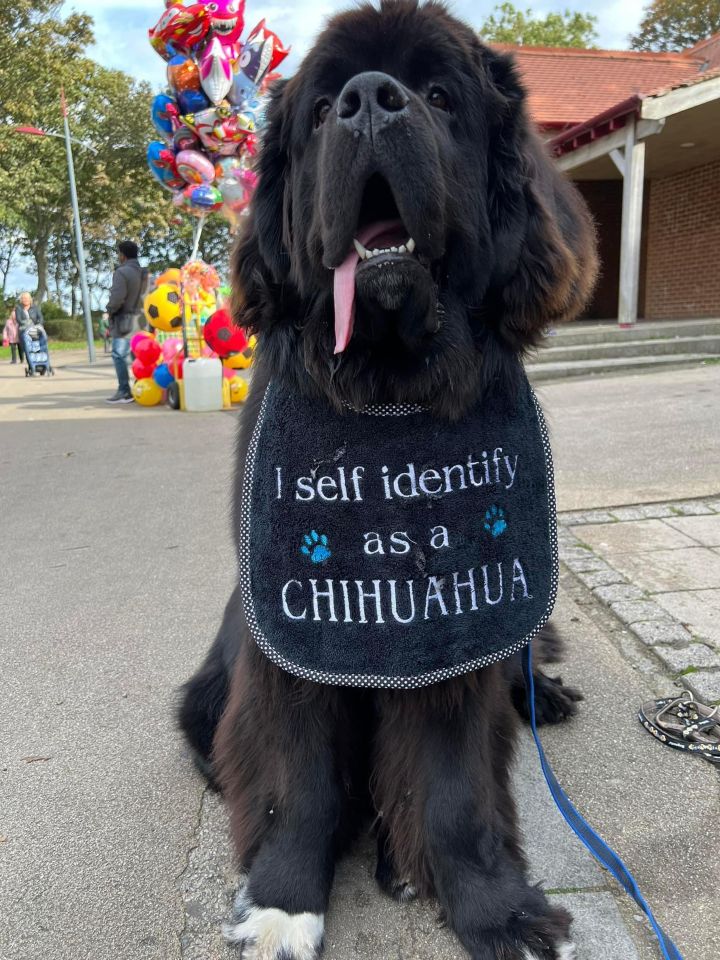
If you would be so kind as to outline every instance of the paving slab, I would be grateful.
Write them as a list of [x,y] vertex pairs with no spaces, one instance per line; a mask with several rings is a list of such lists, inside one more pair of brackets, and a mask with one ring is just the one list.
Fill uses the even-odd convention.
[[711,547],[720,547],[720,514],[712,515],[667,518],[666,523],[701,544]]
[[613,566],[633,583],[650,593],[663,592],[673,592],[705,588],[720,588],[720,556],[709,548],[697,547],[639,553],[617,554],[613,556]]
[[573,526],[573,532],[581,541],[608,558],[616,554],[629,553],[698,546],[696,541],[658,519]]
[[720,473],[720,432],[717,425],[717,413],[720,408],[720,378],[716,365],[703,368],[657,372],[538,385],[536,391],[547,415],[553,448],[559,509],[572,511],[709,496],[717,499]]
[[676,619],[687,627],[693,634],[713,642],[720,648],[720,589],[710,589],[663,593],[654,595],[654,600]]

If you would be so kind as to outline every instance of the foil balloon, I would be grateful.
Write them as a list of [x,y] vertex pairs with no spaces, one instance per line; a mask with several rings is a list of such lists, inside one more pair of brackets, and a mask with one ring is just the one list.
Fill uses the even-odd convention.
[[244,184],[233,176],[229,176],[217,181],[217,186],[220,191],[225,205],[235,212],[238,212],[246,206],[250,198],[250,192]]
[[199,144],[199,137],[188,127],[182,124],[175,132],[173,136],[173,148],[177,151],[196,148]]
[[204,211],[210,211],[221,208],[223,202],[223,198],[219,190],[215,187],[208,184],[201,184],[196,186],[194,185],[189,186],[183,191],[184,195],[193,207],[200,208]]
[[248,134],[254,131],[254,121],[250,118],[238,113],[233,112],[222,106],[217,108],[212,108],[193,115],[184,117],[183,121],[200,139],[203,146],[210,152],[225,155],[236,154],[238,146]]
[[176,95],[191,90],[200,90],[200,75],[198,67],[194,60],[188,56],[180,54],[170,60],[167,67],[167,75],[168,83]]
[[166,137],[171,137],[177,123],[177,105],[174,99],[164,94],[159,94],[153,100],[151,108],[151,117],[153,124],[160,135]]
[[197,150],[182,150],[175,157],[177,173],[189,184],[211,183],[215,178],[215,166],[204,154]]
[[229,92],[233,82],[233,75],[230,58],[227,50],[216,35],[205,48],[199,58],[199,65],[202,89],[213,104],[217,105],[223,101]]
[[242,160],[237,156],[216,157],[215,164],[215,171],[216,179],[220,180],[231,175],[237,175],[242,172],[243,168]]
[[196,4],[189,6],[184,6],[178,2],[168,6],[155,26],[149,32],[150,43],[161,56],[166,56],[169,45],[176,48],[191,49],[201,42],[209,30],[209,23],[203,4]]
[[289,52],[282,44],[276,35],[265,27],[265,20],[262,20],[252,31],[243,47],[234,69],[233,85],[228,97],[235,106],[242,106],[246,101],[254,99],[265,77],[280,64]]
[[238,42],[244,26],[244,14],[245,0],[212,0],[208,3],[205,3],[204,8],[207,15],[209,28],[221,41],[224,46]]
[[175,161],[175,154],[163,143],[159,141],[152,141],[148,146],[146,155],[149,169],[160,182],[169,189],[177,189],[185,184],[179,175]]
[[181,114],[192,114],[207,109],[210,105],[210,101],[201,88],[197,90],[186,90],[179,93],[177,99],[179,110]]

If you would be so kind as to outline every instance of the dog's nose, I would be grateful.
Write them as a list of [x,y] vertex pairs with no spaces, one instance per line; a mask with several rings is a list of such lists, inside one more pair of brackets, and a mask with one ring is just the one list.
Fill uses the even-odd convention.
[[378,127],[400,117],[406,109],[409,102],[409,98],[403,87],[392,76],[379,72],[366,72],[357,75],[350,80],[341,91],[337,104],[337,111],[339,122],[353,130],[362,132],[369,127]]

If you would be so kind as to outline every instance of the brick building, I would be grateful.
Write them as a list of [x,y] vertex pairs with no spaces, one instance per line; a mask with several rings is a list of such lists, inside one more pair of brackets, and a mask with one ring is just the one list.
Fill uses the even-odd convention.
[[598,227],[602,273],[587,319],[618,318],[623,325],[640,318],[648,320],[720,317],[720,33],[679,54],[551,48],[510,47],[528,89],[530,111],[561,167],[576,181],[592,211]]

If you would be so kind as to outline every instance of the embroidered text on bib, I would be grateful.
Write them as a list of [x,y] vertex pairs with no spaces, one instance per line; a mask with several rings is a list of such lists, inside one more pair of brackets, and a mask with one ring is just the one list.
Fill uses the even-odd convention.
[[380,406],[341,415],[272,383],[267,389],[247,455],[243,494],[240,570],[247,621],[255,641],[270,659],[291,673],[320,682],[357,686],[408,688],[422,686],[496,662],[523,648],[537,633],[551,613],[557,586],[557,551],[551,454],[543,416],[525,378],[520,391],[511,396],[497,390],[458,423],[447,424],[412,406]]

